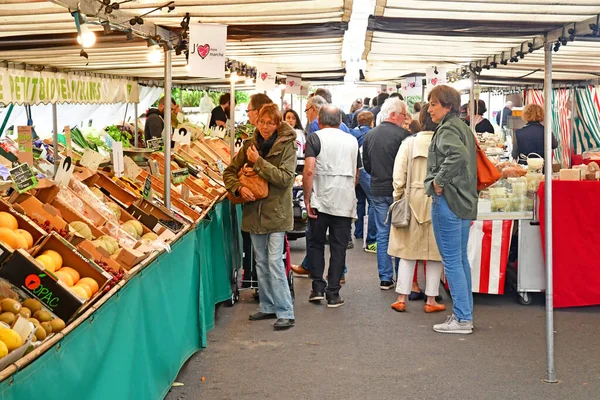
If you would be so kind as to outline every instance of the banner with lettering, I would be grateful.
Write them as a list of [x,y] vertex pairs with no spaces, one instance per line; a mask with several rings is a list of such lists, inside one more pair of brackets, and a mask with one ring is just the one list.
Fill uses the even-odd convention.
[[225,78],[225,61],[227,34],[227,26],[215,24],[190,24],[189,63],[189,76],[193,77],[216,78],[222,79]]
[[0,103],[7,104],[13,103],[20,104],[77,103],[89,104],[110,103],[120,103],[139,102],[139,88],[137,82],[125,79],[114,79],[65,73],[40,72],[0,68]]

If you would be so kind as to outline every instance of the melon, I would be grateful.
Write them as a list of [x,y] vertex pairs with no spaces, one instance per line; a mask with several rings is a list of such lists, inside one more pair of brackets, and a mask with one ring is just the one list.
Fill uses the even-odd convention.
[[137,239],[139,238],[136,228],[131,224],[126,223],[121,226],[122,229],[134,238]]
[[10,228],[8,229],[14,230],[18,229],[18,223],[15,217],[11,214],[7,212],[0,212],[0,227]]
[[0,227],[0,241],[1,241],[5,243],[12,248],[17,248],[17,240],[16,235],[11,228],[4,227]]
[[92,193],[99,199],[102,200],[104,199],[104,195],[100,189],[96,187],[92,187],[94,188],[91,188]]
[[79,221],[76,221],[69,223],[69,227],[73,229],[76,233],[88,240],[92,240],[93,236],[91,230],[89,226],[83,222]]
[[107,205],[108,207],[112,212],[115,216],[117,220],[120,220],[121,214],[121,208],[117,205],[112,203],[108,203]]
[[142,239],[150,240],[150,241],[159,239],[157,234],[153,232],[151,232],[144,234],[142,237]]
[[132,226],[136,229],[137,235],[137,237],[141,237],[143,234],[143,226],[139,221],[135,220],[130,220],[125,223]]
[[109,254],[111,254],[115,253],[118,249],[119,248],[118,243],[115,239],[109,236],[105,235],[99,238],[99,240],[103,242],[105,244],[105,248]]

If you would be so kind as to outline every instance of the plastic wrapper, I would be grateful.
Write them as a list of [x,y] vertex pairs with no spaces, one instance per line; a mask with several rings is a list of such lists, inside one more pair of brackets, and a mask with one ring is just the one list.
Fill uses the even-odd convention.
[[73,208],[77,211],[84,216],[86,215],[85,209],[83,201],[79,198],[72,192],[65,188],[61,188],[57,196],[61,200]]
[[70,187],[73,191],[75,193],[97,212],[104,218],[108,221],[118,225],[119,222],[116,216],[110,208],[87,186],[73,177],[70,181]]

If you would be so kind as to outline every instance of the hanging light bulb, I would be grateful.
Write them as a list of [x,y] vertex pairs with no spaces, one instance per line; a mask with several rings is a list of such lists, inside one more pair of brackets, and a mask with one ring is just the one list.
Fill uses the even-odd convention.
[[149,49],[147,57],[149,62],[153,64],[159,64],[161,61],[161,50],[159,46],[157,45],[153,45],[149,47]]
[[81,24],[79,27],[79,34],[77,38],[77,42],[85,48],[87,48],[91,47],[95,44],[96,40],[96,37],[94,33],[88,28],[86,24]]

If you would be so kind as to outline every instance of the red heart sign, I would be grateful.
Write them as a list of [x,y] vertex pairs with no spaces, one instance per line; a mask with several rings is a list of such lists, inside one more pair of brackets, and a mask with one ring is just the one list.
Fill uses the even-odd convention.
[[414,88],[416,84],[413,82],[411,82],[410,85],[411,88]]
[[431,81],[431,83],[435,86],[436,84],[437,86],[438,80],[437,78],[433,78]]
[[290,87],[293,87],[295,83],[294,81],[290,81],[289,84]]
[[267,79],[268,75],[267,73],[262,73],[261,75],[261,79],[264,81]]
[[204,59],[207,57],[210,51],[210,46],[209,44],[205,44],[202,46],[198,46],[198,53],[201,58]]
[[392,92],[393,90],[393,88],[391,87],[387,89],[390,91],[388,92]]

